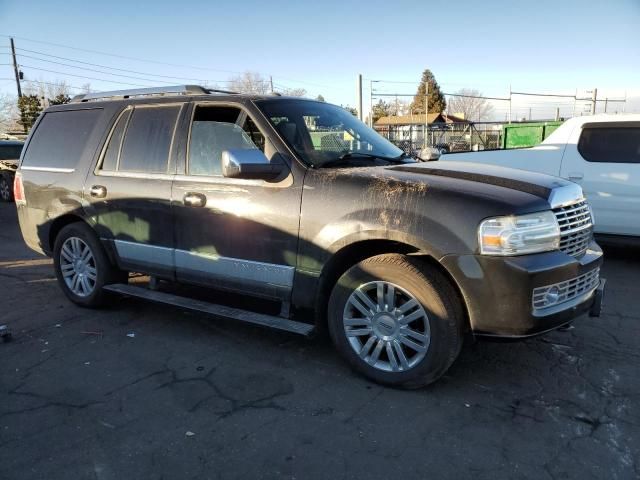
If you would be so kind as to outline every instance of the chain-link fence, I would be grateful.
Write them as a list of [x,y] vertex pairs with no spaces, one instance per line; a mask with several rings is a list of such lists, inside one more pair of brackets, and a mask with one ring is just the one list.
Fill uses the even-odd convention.
[[425,146],[437,147],[442,153],[448,153],[480,150],[499,149],[502,145],[502,123],[485,123],[473,124],[466,122],[459,123],[437,124],[428,125],[426,142],[425,140],[425,125],[390,125],[376,128],[378,132],[408,154],[415,155]]

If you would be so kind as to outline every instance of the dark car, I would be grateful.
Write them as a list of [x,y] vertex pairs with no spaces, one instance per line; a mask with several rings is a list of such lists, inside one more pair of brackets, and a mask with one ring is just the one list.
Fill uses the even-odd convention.
[[20,156],[24,143],[20,141],[8,140],[0,140],[0,201],[9,202],[13,200],[13,183],[14,177],[18,164]]
[[[578,185],[556,177],[503,168],[450,162],[418,162],[398,149],[341,107],[299,98],[243,95],[186,87],[91,94],[46,110],[32,130],[18,173],[15,194],[22,234],[29,247],[52,257],[61,289],[71,301],[88,308],[104,304],[116,292],[304,334],[327,329],[338,351],[353,367],[375,381],[414,388],[435,381],[448,369],[460,351],[464,335],[517,338],[538,334],[562,326],[584,313],[598,314],[603,283],[599,275],[603,251],[593,242],[591,212]],[[185,283],[238,294],[245,300],[241,308],[204,301],[183,292]],[[151,275],[150,289],[128,283],[127,271]],[[253,307],[256,297],[278,303],[280,315]]]

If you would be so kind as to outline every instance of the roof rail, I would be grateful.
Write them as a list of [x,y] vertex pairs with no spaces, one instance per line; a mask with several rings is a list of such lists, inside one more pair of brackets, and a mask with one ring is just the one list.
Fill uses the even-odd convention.
[[210,89],[196,85],[179,85],[175,86],[158,87],[100,92],[83,94],[75,96],[70,103],[77,103],[102,100],[109,100],[126,99],[134,97],[155,96],[195,95],[203,95],[215,93],[228,94],[238,94],[238,92],[214,89]]

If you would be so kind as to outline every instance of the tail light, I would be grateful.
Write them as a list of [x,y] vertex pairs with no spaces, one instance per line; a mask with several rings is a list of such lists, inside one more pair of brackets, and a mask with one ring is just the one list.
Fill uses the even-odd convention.
[[24,194],[24,190],[21,173],[16,172],[14,179],[13,189],[14,197],[16,204],[26,204],[26,199]]

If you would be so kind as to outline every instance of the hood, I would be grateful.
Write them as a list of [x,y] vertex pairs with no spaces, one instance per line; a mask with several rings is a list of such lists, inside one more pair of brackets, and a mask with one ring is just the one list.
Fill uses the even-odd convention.
[[394,171],[399,171],[421,175],[429,175],[469,181],[484,184],[507,188],[529,194],[547,200],[552,196],[553,190],[574,185],[573,183],[558,177],[517,169],[477,163],[459,162],[452,161],[442,162],[438,161],[394,166],[387,169]]

